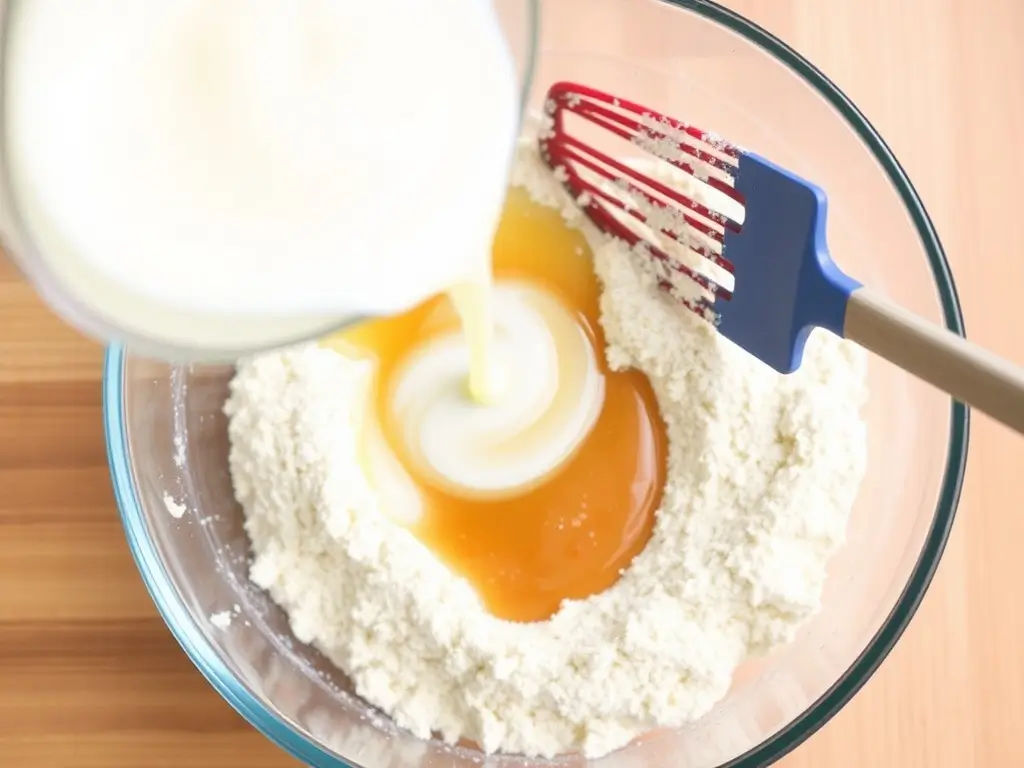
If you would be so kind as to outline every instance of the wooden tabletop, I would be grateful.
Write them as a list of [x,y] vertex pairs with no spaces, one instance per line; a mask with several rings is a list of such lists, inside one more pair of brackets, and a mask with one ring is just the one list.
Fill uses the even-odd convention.
[[[270,768],[296,765],[240,719],[200,677],[158,618],[130,559],[112,499],[103,444],[99,386],[101,350],[52,317],[9,267],[0,266],[0,764],[29,768],[176,768],[180,766]],[[1024,231],[1017,187],[1024,176],[1024,5],[1018,0],[982,0],[972,5],[948,0],[734,0],[730,5],[784,38],[822,68],[866,113],[904,164],[937,224],[957,276],[970,336],[999,353],[1023,363]],[[973,419],[968,476],[957,524],[932,589],[906,635],[875,677],[830,724],[781,764],[785,767],[966,768],[1024,764],[1020,725],[1024,720],[1024,557],[1024,440],[978,415]]]

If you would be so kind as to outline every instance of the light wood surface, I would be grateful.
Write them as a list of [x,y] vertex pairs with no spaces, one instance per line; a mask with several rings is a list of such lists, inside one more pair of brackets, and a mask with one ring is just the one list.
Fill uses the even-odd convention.
[[[51,317],[9,267],[0,267],[0,765],[70,768],[285,767],[295,764],[238,718],[191,666],[156,615],[127,552],[109,487],[100,416],[100,350]],[[889,142],[925,200],[952,259],[971,337],[998,353],[1024,363],[1024,301],[1024,237],[1016,187],[1024,173],[1024,5],[1018,0],[900,0],[733,0],[730,5],[780,35],[822,68],[858,104]],[[977,414],[973,421],[969,470],[957,524],[933,587],[905,637],[861,694],[818,734],[781,764],[786,768],[975,768],[1024,764],[1024,643],[1023,558],[1024,439]]]

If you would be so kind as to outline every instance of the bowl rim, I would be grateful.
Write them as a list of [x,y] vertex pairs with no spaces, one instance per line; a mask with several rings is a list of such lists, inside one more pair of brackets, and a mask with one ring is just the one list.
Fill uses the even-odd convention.
[[[123,417],[126,349],[121,343],[108,346],[104,361],[102,395],[107,452],[114,493],[132,555],[149,592],[166,625],[197,668],[228,703],[265,736],[294,757],[321,768],[356,768],[355,764],[333,756],[269,710],[232,674],[187,610],[167,576],[148,533],[132,477],[125,421]],[[951,399],[950,429],[947,458],[934,517],[908,581],[886,619],[861,653],[827,691],[787,725],[744,754],[733,759],[719,768],[756,768],[772,764],[804,742],[845,706],[882,664],[913,618],[932,580],[950,534],[963,485],[969,441],[969,408]],[[822,72],[785,43],[756,24],[711,0],[656,0],[695,13],[738,34],[779,59],[838,110],[880,163],[899,195],[923,244],[941,304],[945,328],[963,337],[965,333],[963,315],[950,267],[934,226],[909,178],[883,139],[851,100]],[[537,38],[537,13],[534,17],[534,42]]]

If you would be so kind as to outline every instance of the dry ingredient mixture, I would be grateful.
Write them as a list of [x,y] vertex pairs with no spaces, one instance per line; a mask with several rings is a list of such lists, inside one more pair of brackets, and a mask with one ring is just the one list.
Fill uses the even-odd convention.
[[547,757],[578,750],[591,757],[606,754],[653,728],[680,725],[704,716],[727,691],[733,671],[747,657],[786,642],[819,607],[829,557],[841,544],[866,461],[866,428],[858,412],[865,398],[865,361],[859,348],[820,332],[812,336],[801,370],[785,378],[743,352],[659,289],[649,263],[589,227],[538,157],[532,142],[523,142],[512,179],[540,203],[557,207],[587,234],[602,287],[601,318],[611,367],[643,370],[653,387],[668,434],[667,482],[650,541],[612,587],[587,599],[568,601],[547,621],[515,624],[490,615],[473,589],[381,508],[380,499],[359,462],[359,435],[371,365],[316,344],[253,358],[239,365],[225,409],[230,418],[230,470],[255,554],[250,577],[287,611],[296,638],[315,645],[350,676],[358,693],[417,736],[475,740],[482,749]]

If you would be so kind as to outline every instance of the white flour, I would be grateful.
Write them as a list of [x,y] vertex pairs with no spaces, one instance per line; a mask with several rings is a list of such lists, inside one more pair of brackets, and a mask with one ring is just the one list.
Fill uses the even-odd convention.
[[174,519],[181,519],[187,511],[187,507],[183,504],[176,502],[169,494],[165,493],[162,498],[166,510]]
[[222,630],[228,629],[231,625],[233,616],[231,612],[226,610],[211,614],[210,619],[211,624],[215,627]]
[[[652,382],[669,434],[667,485],[650,542],[613,587],[584,601],[567,601],[550,620],[531,624],[507,623],[488,614],[468,583],[450,573],[413,535],[386,518],[357,461],[357,431],[368,382],[366,365],[312,345],[255,358],[240,365],[225,409],[230,417],[231,471],[255,554],[251,577],[288,611],[296,638],[314,644],[350,675],[359,694],[419,737],[469,738],[487,750],[547,756],[574,750],[601,756],[654,727],[679,725],[700,718],[727,692],[734,669],[744,658],[790,640],[798,626],[818,609],[829,557],[843,541],[848,515],[865,467],[866,435],[858,410],[864,398],[864,361],[859,350],[824,333],[812,336],[801,371],[783,378],[734,346],[657,289],[649,270],[620,245],[588,230],[595,252],[595,269],[605,287],[601,307],[612,366],[641,368]],[[564,207],[566,199],[529,146],[523,145],[515,176],[539,200]]]

